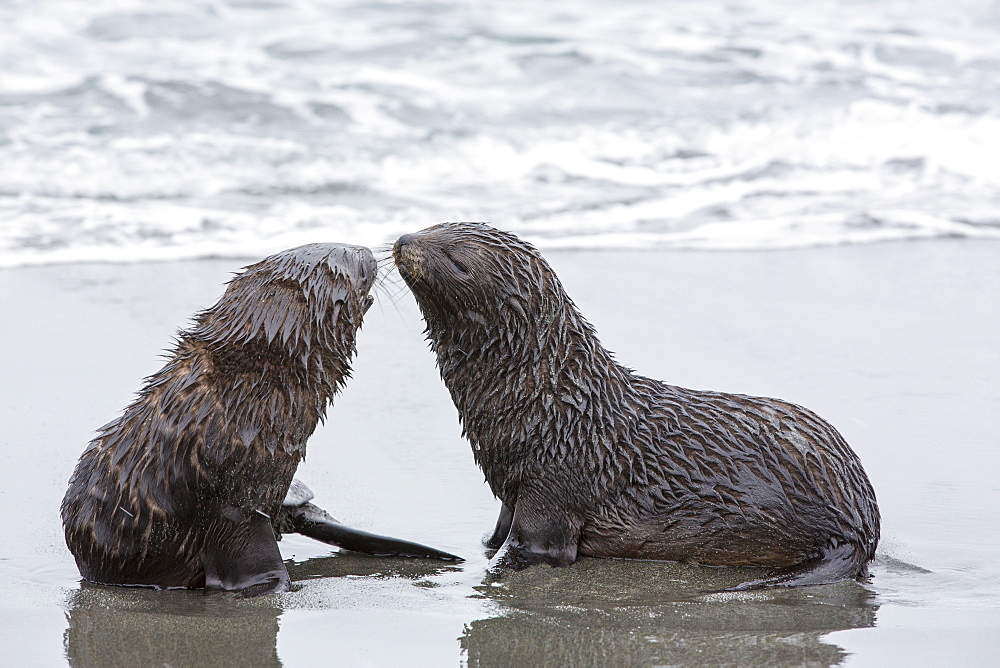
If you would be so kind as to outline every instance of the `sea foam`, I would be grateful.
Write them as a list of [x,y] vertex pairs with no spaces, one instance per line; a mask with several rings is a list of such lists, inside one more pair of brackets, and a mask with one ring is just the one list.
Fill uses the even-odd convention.
[[916,239],[1000,239],[1000,96],[1000,17],[989,0],[873,2],[862,12],[845,0],[667,4],[646,0],[608,4],[594,0],[462,4],[178,2],[159,12],[139,2],[44,0],[0,7],[0,17],[9,28],[0,46],[0,266],[79,261],[129,261],[217,256],[252,257],[298,243],[320,240],[379,245],[406,231],[446,220],[486,220],[548,248],[659,247],[711,249],[764,249]]

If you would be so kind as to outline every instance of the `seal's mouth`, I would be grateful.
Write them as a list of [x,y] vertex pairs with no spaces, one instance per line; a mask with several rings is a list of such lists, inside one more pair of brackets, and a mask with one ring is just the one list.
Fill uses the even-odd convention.
[[373,304],[375,300],[373,296],[369,294],[365,298],[364,303],[362,309],[362,315],[366,314]]

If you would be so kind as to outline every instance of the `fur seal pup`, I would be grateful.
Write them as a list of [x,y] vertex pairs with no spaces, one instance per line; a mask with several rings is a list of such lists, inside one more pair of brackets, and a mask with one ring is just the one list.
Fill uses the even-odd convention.
[[291,585],[276,542],[276,531],[295,531],[356,551],[457,560],[457,556],[408,542],[350,530],[310,503],[312,495],[303,485],[290,486],[309,437],[349,375],[358,327],[373,298],[368,295],[376,276],[377,263],[368,248],[330,244],[312,244],[280,252],[248,267],[231,280],[217,304],[195,315],[191,328],[180,332],[166,365],[151,377],[119,418],[102,427],[82,455],[73,474],[61,510],[66,540],[84,579],[103,584],[238,591],[251,595],[287,591]]
[[398,238],[392,250],[396,266],[414,295],[425,319],[427,336],[477,462],[503,507],[489,546],[502,548],[494,559],[493,570],[539,563],[568,566],[581,556],[671,560],[718,566],[755,566],[782,569],[775,577],[744,583],[737,588],[823,584],[863,575],[877,548],[880,520],[874,492],[857,456],[833,427],[806,409],[781,400],[681,388],[641,376],[617,363],[566,293],[554,272],[536,249],[515,236],[480,223],[446,223]]

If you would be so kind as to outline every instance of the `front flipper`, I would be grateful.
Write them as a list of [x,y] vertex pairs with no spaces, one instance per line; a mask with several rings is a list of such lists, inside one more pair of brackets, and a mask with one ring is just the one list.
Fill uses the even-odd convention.
[[251,596],[290,591],[290,580],[277,545],[271,519],[260,511],[250,511],[229,507],[222,510],[220,516],[207,533],[202,555],[206,590],[237,591],[246,596]]
[[542,511],[542,507],[524,503],[521,498],[515,508],[511,519],[509,535],[503,545],[491,561],[489,568],[490,574],[499,575],[505,570],[521,570],[535,564],[547,563],[553,566],[568,566],[576,561],[580,532],[579,524],[575,522],[564,512],[556,509]]
[[492,535],[484,541],[484,545],[488,548],[495,550],[501,548],[509,535],[513,518],[513,512],[506,504],[502,504],[501,510],[494,530]]

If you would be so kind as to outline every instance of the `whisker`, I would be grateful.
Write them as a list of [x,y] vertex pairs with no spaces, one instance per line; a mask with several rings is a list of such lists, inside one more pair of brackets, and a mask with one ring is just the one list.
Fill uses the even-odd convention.
[[404,283],[401,282],[392,284],[384,285],[383,288],[388,299],[390,299],[394,304],[398,304],[405,294],[409,293],[409,287]]
[[389,286],[396,287],[402,279],[397,272],[394,276],[393,271],[396,267],[391,267],[387,270],[379,273],[373,286],[378,289],[385,289]]
[[394,285],[402,281],[402,278],[394,264],[393,265],[383,269],[377,277],[376,281],[392,284]]
[[408,291],[408,287],[404,285],[399,288],[393,292],[389,293],[387,291],[387,296],[393,304],[398,304],[404,296]]
[[[409,289],[398,272],[398,268],[394,262],[380,262],[376,279],[372,289],[384,320],[386,316],[384,302],[388,301],[394,308],[398,316],[402,316],[402,311],[399,304],[404,295]],[[391,256],[387,259],[392,260]]]
[[394,261],[392,253],[393,244],[386,244],[378,246],[371,249],[379,265],[390,263]]
[[376,296],[376,302],[378,305],[383,321],[387,321],[385,303],[390,304],[395,312],[397,317],[401,319],[405,316],[399,304],[402,293],[392,293],[380,291]]
[[377,273],[376,282],[380,282],[388,280],[395,282],[396,279],[390,279],[394,271],[398,274],[398,270],[395,263],[386,263],[384,264],[377,264]]

